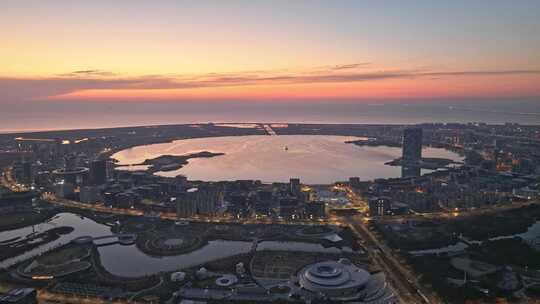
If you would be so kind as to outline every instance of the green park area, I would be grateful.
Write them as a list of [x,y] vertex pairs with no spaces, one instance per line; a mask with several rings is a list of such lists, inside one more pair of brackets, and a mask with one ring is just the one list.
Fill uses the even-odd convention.
[[42,256],[37,259],[39,263],[47,265],[55,265],[65,263],[72,260],[83,259],[89,256],[90,250],[85,246],[68,246],[59,250],[53,251],[48,254]]
[[0,214],[0,231],[10,230],[19,228],[40,223],[53,215],[49,212],[37,212],[28,210],[30,211],[27,211],[8,212]]

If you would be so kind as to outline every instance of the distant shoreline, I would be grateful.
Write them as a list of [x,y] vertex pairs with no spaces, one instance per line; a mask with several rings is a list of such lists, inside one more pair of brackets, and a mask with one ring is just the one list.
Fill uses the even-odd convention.
[[[0,136],[13,135],[25,135],[34,134],[74,132],[85,132],[115,130],[138,128],[155,128],[180,126],[203,125],[222,125],[226,124],[231,125],[264,125],[262,124],[288,125],[335,126],[387,126],[398,127],[402,126],[425,125],[439,125],[444,123],[422,122],[416,123],[335,123],[318,122],[316,123],[306,122],[241,122],[219,121],[213,122],[205,122],[183,123],[159,124],[127,125],[123,126],[109,127],[62,129],[44,129],[22,130],[0,130]],[[464,125],[478,123],[470,121],[472,122],[459,122],[445,123],[446,124],[459,124]],[[485,123],[488,125],[500,126],[506,123]],[[518,124],[522,126],[540,126],[540,124]]]

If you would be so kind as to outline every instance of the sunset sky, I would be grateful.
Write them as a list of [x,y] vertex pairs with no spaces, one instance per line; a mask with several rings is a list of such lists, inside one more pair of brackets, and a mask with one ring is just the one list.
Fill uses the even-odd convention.
[[540,96],[540,0],[435,1],[252,1],[81,1],[5,0],[0,5],[0,103],[21,100],[63,100],[108,101],[164,100],[179,101],[216,100],[308,100],[325,99],[366,100],[420,98],[495,97],[521,97]]

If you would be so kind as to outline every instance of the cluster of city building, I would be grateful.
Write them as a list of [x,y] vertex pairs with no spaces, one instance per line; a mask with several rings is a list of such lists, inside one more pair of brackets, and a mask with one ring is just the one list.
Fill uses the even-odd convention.
[[[533,137],[529,138],[513,135],[493,135],[493,131],[487,134],[481,135],[469,129],[437,129],[437,133],[430,130],[428,142],[434,146],[443,146],[459,153],[464,157],[463,164],[426,173],[421,176],[420,172],[426,160],[422,158],[422,142],[426,139],[421,128],[404,129],[403,137],[402,178],[396,179],[383,179],[365,183],[351,183],[369,200],[370,214],[376,216],[400,214],[414,212],[455,211],[497,204],[505,204],[517,201],[540,199],[540,161],[538,133]],[[519,130],[523,130],[513,125],[507,125],[502,130],[515,127]]]
[[[361,144],[384,144],[402,146],[403,156],[397,162],[402,168],[402,178],[362,181],[353,177],[347,182],[335,182],[348,187],[368,201],[371,216],[391,215],[415,212],[451,211],[493,204],[509,203],[516,200],[530,200],[540,197],[540,186],[538,182],[540,167],[538,128],[512,124],[495,126],[482,124],[431,124],[404,128],[366,128],[365,133],[370,136],[379,136]],[[110,146],[86,138],[72,141],[48,139],[24,138],[15,138],[17,153],[12,153],[12,174],[18,182],[29,187],[54,193],[57,197],[88,203],[98,203],[117,208],[129,208],[150,212],[163,212],[176,213],[179,218],[202,216],[264,217],[290,219],[318,219],[326,216],[328,203],[318,198],[315,191],[303,186],[298,179],[292,178],[289,183],[264,184],[255,180],[242,180],[226,182],[188,181],[183,175],[175,178],[159,177],[144,171],[113,170],[115,164],[108,158]],[[437,160],[422,158],[422,146],[445,147],[460,154],[465,158],[462,164],[450,166],[436,166]]]
[[70,150],[71,144],[56,140],[32,139],[18,139],[19,150],[29,153],[20,160],[13,162],[12,175],[22,186],[51,193],[58,199],[65,199],[90,204],[102,204],[109,207],[140,210],[150,214],[162,212],[175,213],[179,219],[191,218],[195,216],[231,216],[239,218],[254,217],[263,217],[293,219],[317,219],[325,216],[325,203],[316,200],[309,192],[304,191],[299,179],[293,177],[289,183],[263,184],[259,181],[245,180],[218,182],[189,181],[185,176],[180,175],[174,178],[160,177],[144,171],[114,170],[114,162],[99,155],[90,155],[79,149]]
[[[359,145],[385,145],[402,147],[402,157],[388,164],[401,166],[402,174],[400,178],[378,179],[366,181],[356,177],[330,185],[303,185],[299,178],[292,178],[286,183],[263,183],[257,180],[243,180],[216,182],[193,181],[184,176],[162,177],[145,170],[133,171],[118,167],[110,157],[113,152],[136,144],[135,138],[124,142],[104,136],[72,140],[19,137],[5,141],[7,149],[0,151],[0,165],[4,170],[1,180],[0,195],[0,208],[13,208],[14,194],[25,197],[44,193],[43,198],[54,202],[133,211],[150,216],[166,214],[181,221],[188,219],[243,219],[274,220],[315,222],[328,216],[329,212],[366,212],[372,217],[389,217],[397,215],[439,212],[458,214],[462,210],[540,199],[540,128],[513,124],[495,126],[482,124],[428,124],[414,126],[361,126],[345,131],[330,126],[326,133],[343,132],[347,135],[366,136],[368,140],[359,141]],[[303,265],[287,283],[288,294],[293,294],[303,300],[316,299],[339,301],[350,300],[387,303],[395,301],[394,293],[389,289],[382,273],[370,273],[345,259],[325,261]],[[448,160],[422,157],[422,149],[427,146],[442,148],[461,154],[463,161],[458,163]],[[194,288],[183,288],[178,291],[188,298],[239,297],[242,293],[221,290],[209,296],[207,291]],[[282,133],[309,134],[322,128],[298,125],[280,129]],[[31,290],[20,290],[0,296],[0,300],[35,298]],[[215,281],[216,286],[234,284],[243,271],[239,271],[235,276],[219,276]],[[161,136],[156,129],[145,136],[146,142],[159,142],[170,138]],[[180,273],[175,273],[171,281],[182,280]]]

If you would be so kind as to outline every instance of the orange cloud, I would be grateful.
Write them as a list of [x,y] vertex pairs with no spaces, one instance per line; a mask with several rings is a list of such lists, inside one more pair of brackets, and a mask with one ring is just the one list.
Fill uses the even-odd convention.
[[211,100],[252,100],[257,99],[280,100],[305,99],[390,99],[403,98],[525,96],[540,96],[540,70],[475,70],[453,71],[409,70],[380,70],[367,63],[361,64],[352,64],[321,67],[298,71],[265,71],[230,73],[215,73],[196,75],[148,75],[128,77],[101,70],[81,70],[52,77],[38,78],[0,78],[0,88],[6,97],[29,99],[66,100]]
[[248,100],[285,100],[306,99],[395,99],[451,97],[527,96],[540,96],[540,75],[508,75],[504,74],[478,75],[441,75],[436,78],[426,76],[406,78],[402,77],[365,81],[293,83],[266,84],[260,83],[242,85],[238,84],[223,86],[208,86],[188,88],[144,89],[104,89],[82,90],[54,97],[54,99],[69,100],[74,99],[89,100],[145,100]]

